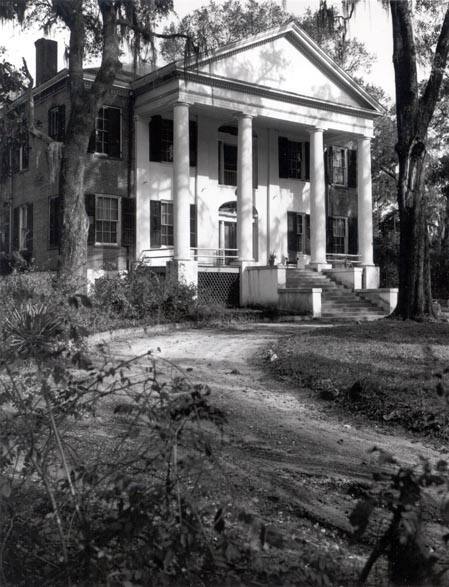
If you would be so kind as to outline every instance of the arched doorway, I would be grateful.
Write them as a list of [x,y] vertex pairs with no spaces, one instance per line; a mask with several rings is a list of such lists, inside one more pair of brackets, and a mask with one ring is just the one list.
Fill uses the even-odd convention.
[[[219,209],[219,246],[220,254],[225,264],[229,264],[238,258],[237,237],[237,201],[231,201],[223,204]],[[256,208],[253,206],[253,228],[252,235],[253,257],[256,262],[258,259],[258,214]]]

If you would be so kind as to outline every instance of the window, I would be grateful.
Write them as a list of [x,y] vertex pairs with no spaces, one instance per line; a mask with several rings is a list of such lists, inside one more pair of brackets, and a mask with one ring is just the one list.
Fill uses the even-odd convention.
[[333,157],[332,161],[333,173],[333,183],[337,185],[347,185],[347,178],[346,149],[333,149]]
[[60,106],[55,106],[49,109],[48,114],[48,133],[51,138],[56,141],[63,142],[65,138],[65,105],[58,105]]
[[170,202],[161,202],[161,246],[173,246],[173,204]]
[[309,143],[301,142],[291,141],[284,137],[279,137],[278,141],[279,155],[279,178],[291,178],[296,179],[309,180],[310,174],[310,158]]
[[24,252],[28,252],[31,257],[33,246],[33,204],[25,204],[14,208],[13,214],[13,250]]
[[340,187],[349,187],[353,188],[357,187],[357,151],[350,149],[332,146],[327,148],[328,176],[330,183]]
[[[157,248],[163,246],[171,247],[174,245],[173,210],[173,202],[152,201],[150,203],[150,244],[151,248]],[[190,247],[196,248],[197,244],[197,219],[196,204],[190,204]]]
[[331,217],[331,233],[330,252],[334,254],[346,254],[348,249],[347,246],[347,217]]
[[98,244],[118,244],[119,207],[119,197],[103,196],[97,196],[95,204],[95,242]]
[[22,137],[17,138],[13,140],[13,145],[11,148],[11,167],[12,173],[18,173],[16,172],[27,170],[29,167],[29,148],[28,133],[24,133]]
[[228,144],[222,141],[219,141],[219,183],[222,185],[237,186],[237,145]]
[[[167,162],[171,163],[173,160],[173,120],[169,119],[164,119],[160,116],[153,116],[149,125],[150,137],[150,161],[157,162]],[[195,121],[189,121],[189,150],[190,166],[196,166],[197,152],[197,125]]]
[[53,196],[49,198],[49,221],[48,244],[49,248],[59,248],[61,239],[62,221],[62,213],[61,198],[58,196]]
[[96,126],[95,131],[91,138],[89,145],[89,151],[103,154],[117,158],[121,158],[121,109],[116,107],[104,106],[99,111],[96,120]]

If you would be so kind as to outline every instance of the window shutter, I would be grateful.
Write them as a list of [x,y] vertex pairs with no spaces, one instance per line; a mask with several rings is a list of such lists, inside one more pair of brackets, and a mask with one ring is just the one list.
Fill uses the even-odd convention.
[[150,142],[150,161],[161,162],[161,132],[162,120],[161,116],[157,115],[152,117],[149,126]]
[[135,246],[135,238],[136,216],[136,212],[135,199],[131,198],[122,198],[121,201],[122,223],[122,234],[121,245],[127,247],[131,247]]
[[329,215],[326,220],[326,252],[328,253],[332,253],[333,251],[333,218]]
[[121,109],[117,108],[106,108],[108,129],[109,135],[108,155],[112,157],[119,158],[121,157]]
[[12,160],[11,161],[12,173],[16,173],[18,172],[20,167],[19,166],[20,152],[19,147],[15,139],[14,144],[13,148],[12,146],[11,156]]
[[288,178],[288,139],[284,137],[278,137],[278,150],[279,172],[279,178]]
[[357,187],[357,150],[348,150],[348,187],[353,188]]
[[348,217],[348,253],[354,255],[358,254],[358,217]]
[[190,248],[197,248],[197,207],[195,204],[191,204],[190,207]]
[[95,207],[96,201],[95,194],[85,194],[85,205],[86,213],[89,219],[88,241],[88,245],[91,245],[95,244]]
[[292,261],[296,258],[297,246],[297,214],[294,212],[287,212],[287,221],[288,225],[287,238],[287,245],[288,251]]
[[14,252],[19,250],[19,244],[20,214],[20,207],[15,207],[13,211],[13,237],[12,244]]
[[310,181],[310,143],[305,141],[304,146],[305,166],[305,179],[306,181]]
[[258,143],[257,138],[253,138],[253,189],[257,189],[258,187]]
[[194,167],[197,166],[197,125],[196,121],[189,121],[189,150],[190,166]]
[[305,254],[310,255],[311,253],[311,239],[310,218],[310,214],[306,214],[305,217]]
[[326,150],[325,155],[325,167],[327,178],[327,182],[325,183],[332,184],[333,182],[333,147],[329,146]]
[[222,141],[218,141],[218,180],[219,184],[223,184],[224,183],[223,162],[223,143]]
[[29,167],[29,139],[28,132],[24,137],[22,141],[22,154],[21,169],[28,169]]
[[27,220],[26,245],[26,249],[31,257],[33,250],[33,204],[31,203],[27,205]]
[[65,141],[65,105],[60,105],[58,109],[58,136],[57,140],[61,142]]
[[157,247],[161,247],[161,202],[150,200],[150,244],[151,248]]

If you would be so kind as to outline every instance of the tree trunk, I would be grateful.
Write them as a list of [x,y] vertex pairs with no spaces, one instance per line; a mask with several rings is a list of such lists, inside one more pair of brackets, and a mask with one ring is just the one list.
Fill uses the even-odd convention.
[[429,238],[427,226],[424,181],[425,173],[425,162],[426,154],[423,143],[418,143],[408,152],[399,158],[399,171],[398,198],[400,221],[399,291],[398,304],[395,314],[404,319],[411,319],[420,320],[433,315],[430,276]]

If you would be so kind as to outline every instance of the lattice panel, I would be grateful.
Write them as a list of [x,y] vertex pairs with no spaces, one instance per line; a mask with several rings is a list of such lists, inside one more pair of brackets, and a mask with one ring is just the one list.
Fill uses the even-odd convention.
[[234,307],[239,305],[239,273],[203,272],[198,272],[198,298],[200,303],[223,304]]

